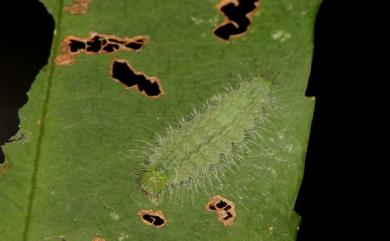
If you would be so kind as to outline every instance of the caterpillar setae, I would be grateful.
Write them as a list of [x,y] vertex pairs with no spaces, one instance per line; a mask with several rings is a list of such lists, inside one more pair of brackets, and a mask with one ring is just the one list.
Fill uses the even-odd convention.
[[154,199],[160,198],[164,193],[182,184],[202,182],[202,177],[212,177],[215,169],[222,168],[227,165],[237,162],[239,150],[243,149],[253,136],[259,133],[261,123],[266,119],[268,108],[272,106],[272,87],[270,82],[260,77],[255,77],[250,80],[241,82],[237,88],[232,88],[211,98],[200,110],[194,112],[189,120],[182,120],[175,128],[169,127],[165,136],[156,138],[156,143],[152,148],[141,168],[141,172],[138,178],[138,184],[142,191]]

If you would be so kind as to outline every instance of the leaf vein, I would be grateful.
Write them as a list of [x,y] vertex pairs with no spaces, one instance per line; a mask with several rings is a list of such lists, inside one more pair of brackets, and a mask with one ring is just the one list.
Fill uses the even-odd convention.
[[55,67],[54,57],[56,56],[58,51],[61,34],[60,30],[61,28],[62,12],[64,1],[60,0],[59,5],[57,16],[56,36],[55,36],[52,47],[52,53],[50,59],[50,64],[48,80],[44,100],[42,106],[40,118],[41,122],[38,129],[38,135],[37,140],[36,149],[33,161],[33,171],[31,179],[31,186],[29,194],[27,208],[27,212],[25,218],[25,222],[23,234],[23,241],[27,241],[31,220],[31,216],[36,189],[37,183],[37,173],[38,173],[42,142],[44,133],[44,127],[45,119],[47,115],[47,110],[48,103],[50,99],[50,94]]

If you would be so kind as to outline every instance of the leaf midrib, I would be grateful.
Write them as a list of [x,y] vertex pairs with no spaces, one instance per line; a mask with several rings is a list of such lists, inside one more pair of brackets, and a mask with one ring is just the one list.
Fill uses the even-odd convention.
[[33,161],[33,171],[31,179],[31,186],[29,194],[27,208],[27,212],[25,218],[25,222],[22,239],[23,241],[27,241],[30,224],[31,220],[31,216],[35,195],[37,179],[37,173],[38,173],[42,142],[44,133],[44,126],[47,114],[47,108],[50,98],[50,93],[52,85],[52,81],[55,69],[55,57],[58,52],[61,35],[62,10],[64,4],[64,0],[59,0],[59,8],[57,14],[57,23],[55,27],[55,35],[54,40],[52,44],[52,53],[50,59],[50,63],[48,79],[46,90],[41,112],[40,119],[41,121],[38,128],[38,135],[36,145],[35,153]]

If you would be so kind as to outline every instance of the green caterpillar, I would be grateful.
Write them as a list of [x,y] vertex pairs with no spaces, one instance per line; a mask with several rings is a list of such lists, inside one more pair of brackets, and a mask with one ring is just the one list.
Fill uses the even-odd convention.
[[244,148],[252,135],[259,134],[260,123],[267,117],[267,110],[272,104],[272,92],[271,83],[260,77],[256,77],[249,81],[240,83],[237,89],[232,88],[219,95],[215,96],[203,106],[202,110],[194,112],[188,121],[182,120],[177,128],[169,128],[166,135],[156,139],[156,143],[143,166],[139,181],[139,185],[142,191],[153,198],[158,199],[167,191],[181,184],[202,182],[201,177],[212,177],[215,170],[235,162],[239,156],[238,151]]

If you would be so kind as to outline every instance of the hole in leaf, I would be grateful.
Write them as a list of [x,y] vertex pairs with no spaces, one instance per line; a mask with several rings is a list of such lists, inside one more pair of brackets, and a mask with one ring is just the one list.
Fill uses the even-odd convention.
[[216,211],[218,220],[222,222],[223,223],[225,227],[233,225],[235,217],[236,217],[235,207],[234,203],[224,197],[220,195],[217,195],[210,199],[211,200],[207,203],[206,208],[209,211]]
[[103,43],[103,40],[105,40],[103,36],[96,35],[91,39],[93,40],[87,41],[87,46],[86,51],[88,52],[92,52],[96,53],[100,51],[102,47]]
[[223,220],[227,220],[233,217],[231,213],[229,212],[224,213],[226,214],[224,218],[223,219]]
[[216,207],[221,209],[222,208],[223,208],[228,204],[222,200],[220,200],[216,205]]
[[146,214],[142,216],[143,220],[144,220],[150,223],[153,223],[154,219],[153,217],[152,219],[152,216],[148,214]]
[[113,79],[118,82],[122,84],[126,88],[135,88],[139,91],[144,95],[150,97],[156,98],[162,96],[164,93],[162,88],[160,84],[160,80],[156,77],[150,77],[141,72],[136,72],[128,62],[124,60],[114,60],[112,64],[110,73]]
[[69,47],[70,47],[70,51],[73,52],[78,52],[85,49],[86,48],[86,44],[82,41],[72,40],[70,40]]
[[157,210],[158,211],[148,210],[141,210],[138,214],[141,218],[142,222],[148,225],[153,226],[157,228],[160,228],[164,226],[167,222],[167,221],[162,212],[163,211]]
[[247,32],[248,28],[252,21],[253,16],[256,11],[260,5],[259,0],[223,0],[217,5],[217,9],[224,17],[224,23],[223,23],[214,29],[214,34],[218,37],[224,40],[228,41],[232,37],[239,37],[243,35]]
[[115,44],[107,44],[104,48],[103,46],[103,50],[107,52],[108,53],[114,52],[115,51],[119,49],[119,45]]
[[162,225],[166,222],[158,216],[154,216],[155,220],[154,220],[153,224],[157,226],[158,226]]
[[110,54],[117,51],[128,51],[133,52],[140,51],[149,41],[149,37],[142,35],[136,36],[132,38],[124,37],[118,37],[111,35],[100,34],[93,32],[91,32],[89,37],[84,38],[76,37],[71,35],[65,36],[61,44],[60,53],[55,60],[56,64],[61,65],[65,65],[74,64],[76,56],[82,53],[89,54]]

